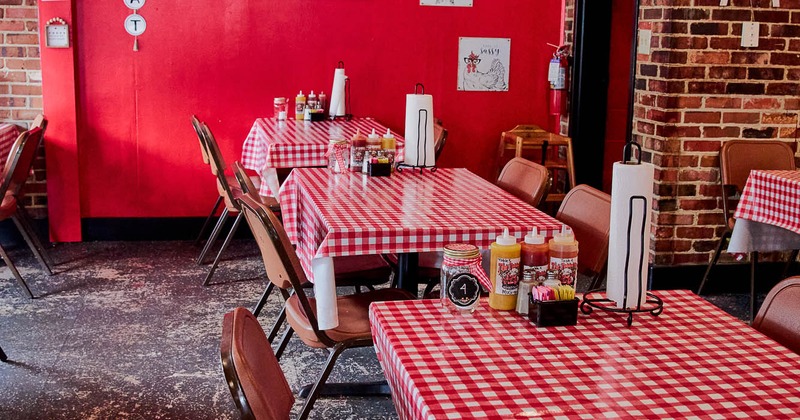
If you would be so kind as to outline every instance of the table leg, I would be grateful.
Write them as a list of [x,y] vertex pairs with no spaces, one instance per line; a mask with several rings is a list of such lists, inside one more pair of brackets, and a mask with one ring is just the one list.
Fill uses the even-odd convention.
[[408,291],[417,296],[418,294],[418,277],[419,255],[418,253],[402,253],[398,255],[398,287]]
[[7,356],[2,349],[1,347],[0,349],[0,361],[4,361],[3,362],[7,361]]

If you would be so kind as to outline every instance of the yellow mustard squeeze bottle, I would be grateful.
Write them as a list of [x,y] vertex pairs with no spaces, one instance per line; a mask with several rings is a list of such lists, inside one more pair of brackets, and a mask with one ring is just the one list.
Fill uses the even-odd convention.
[[491,255],[490,277],[492,285],[492,289],[490,291],[489,302],[490,307],[497,310],[513,310],[516,308],[519,277],[520,253],[521,246],[516,241],[516,237],[509,235],[507,227],[502,235],[496,237],[496,241],[490,245]]

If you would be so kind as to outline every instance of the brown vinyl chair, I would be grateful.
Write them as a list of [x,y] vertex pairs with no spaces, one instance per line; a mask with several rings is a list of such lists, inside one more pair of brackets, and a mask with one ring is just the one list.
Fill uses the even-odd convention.
[[442,121],[437,119],[434,125],[434,138],[435,140],[434,145],[435,159],[438,160],[441,154],[447,140],[448,132],[442,125]]
[[[386,283],[393,277],[394,273],[391,266],[379,255],[366,255],[362,256],[350,256],[334,257],[335,277],[337,287],[354,287],[356,293],[361,293],[361,287],[374,291],[374,286]],[[234,174],[243,192],[256,202],[260,203],[266,206],[277,215],[276,209],[277,205],[272,197],[266,197],[258,195],[258,191],[249,181],[242,165],[238,161],[233,164]],[[273,282],[268,282],[264,292],[252,311],[257,318],[274,288]],[[273,341],[285,320],[285,311],[282,309],[271,329],[268,338],[269,342]],[[281,348],[278,353],[279,357],[283,349]],[[304,286],[311,287],[312,285],[308,283]]]
[[552,182],[549,170],[544,166],[523,158],[513,158],[505,165],[498,178],[496,184],[501,188],[531,205],[535,207],[545,198]]
[[[216,180],[216,175],[213,168],[211,168],[211,164],[206,143],[204,125],[194,114],[191,119],[192,125],[195,131],[200,146],[201,156],[204,164],[209,165],[212,174]],[[211,224],[213,219],[224,200],[221,186],[218,184],[218,195],[210,213],[205,220],[197,237],[194,243],[196,245],[200,244],[206,231]],[[248,175],[249,181],[257,190],[260,186],[260,177],[256,175]],[[229,185],[236,185],[236,179],[231,175],[225,175]],[[205,258],[205,253],[202,253],[198,259],[198,264],[202,263]],[[210,241],[209,246],[212,246],[214,241]]]
[[[751,170],[759,169],[764,170],[796,170],[794,152],[788,143],[775,140],[732,140],[724,143],[721,148],[719,157],[720,167],[723,213],[725,220],[725,228],[711,261],[707,267],[696,294],[701,295],[712,269],[717,263],[723,249],[730,238],[735,224],[734,214],[738,203],[739,196],[743,190]],[[758,262],[758,252],[751,252],[750,257],[751,268],[750,283],[750,318],[752,321],[755,311],[755,268]],[[790,264],[797,256],[796,249],[789,260]]]
[[290,328],[281,342],[283,348],[293,332],[309,347],[327,349],[329,354],[326,364],[310,391],[300,415],[301,419],[307,416],[327,379],[339,355],[346,349],[354,347],[368,347],[373,345],[369,322],[368,309],[370,302],[412,299],[412,295],[405,291],[391,288],[376,290],[358,294],[337,297],[339,324],[336,328],[328,330],[319,329],[316,313],[315,299],[306,296],[304,289],[307,280],[294,249],[276,216],[267,207],[247,195],[243,195],[240,199],[242,210],[260,249],[269,280],[287,296],[290,288],[294,293],[287,298],[285,309]]
[[752,323],[752,327],[763,333],[796,353],[800,354],[800,276],[794,276],[781,281],[769,292]]
[[611,199],[610,195],[589,186],[581,184],[570,190],[565,196],[556,215],[556,219],[571,227],[579,244],[578,267],[578,272],[591,278],[588,291],[597,288],[605,275],[608,257],[610,222]]
[[[35,127],[20,134],[11,149],[8,160],[3,170],[3,181],[0,187],[0,197],[4,197],[0,206],[0,221],[11,218],[14,222],[28,245],[47,274],[52,275],[49,258],[43,253],[44,249],[35,232],[27,214],[22,208],[14,192],[15,188],[22,189],[29,175],[42,135],[42,128]],[[0,245],[0,255],[13,274],[23,294],[29,298],[33,298],[31,291],[4,249]]]
[[224,315],[220,353],[223,372],[234,401],[243,419],[274,420],[285,420],[289,418],[295,398],[259,322],[247,309],[239,307]]

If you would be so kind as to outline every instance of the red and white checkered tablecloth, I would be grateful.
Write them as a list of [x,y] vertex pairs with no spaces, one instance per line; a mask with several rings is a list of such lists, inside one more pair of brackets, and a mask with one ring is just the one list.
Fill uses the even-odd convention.
[[535,226],[548,237],[560,230],[563,224],[465,169],[440,168],[433,172],[397,171],[389,177],[370,177],[360,173],[333,174],[326,168],[302,168],[293,170],[281,188],[280,199],[283,223],[291,241],[297,245],[298,256],[307,275],[313,280],[310,262],[313,258],[355,255],[440,251],[445,244],[463,242],[487,248],[506,226],[512,234],[520,238]]
[[800,234],[800,171],[782,170],[752,170],[744,188],[738,205],[734,217],[777,226]]
[[19,135],[19,129],[16,125],[4,123],[5,124],[0,124],[0,173],[4,167],[12,146]]
[[[292,120],[280,121],[273,118],[259,118],[254,123],[244,143],[241,163],[245,168],[254,170],[261,175],[268,168],[293,168],[327,166],[328,160],[325,155],[328,149],[329,141],[334,138],[342,138],[350,140],[359,129],[366,136],[374,130],[379,136],[386,133],[387,128],[371,118],[354,118],[349,121],[342,120],[313,122]],[[404,139],[397,133],[392,131],[396,139],[397,159],[402,160],[404,149]],[[266,196],[274,195],[268,186],[269,182],[261,182],[260,194]]]
[[579,317],[578,326],[539,328],[513,312],[491,311],[485,301],[473,315],[449,315],[433,300],[402,301],[373,303],[370,309],[371,328],[377,354],[392,391],[392,396],[400,419],[511,418],[788,418],[800,416],[800,356],[688,291],[662,291],[657,293],[664,301],[664,312],[655,319],[648,314],[638,314],[632,327],[627,328],[623,315],[599,311]]

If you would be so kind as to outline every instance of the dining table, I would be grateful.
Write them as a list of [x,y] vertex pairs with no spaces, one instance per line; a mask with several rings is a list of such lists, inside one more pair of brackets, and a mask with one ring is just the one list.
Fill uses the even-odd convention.
[[740,254],[755,251],[776,251],[800,249],[800,171],[792,170],[752,170],[747,179],[734,215],[736,221],[727,250],[731,253]]
[[[349,140],[358,132],[367,135],[374,130],[377,135],[384,135],[389,129],[371,117],[357,117],[356,118],[318,121],[296,120],[279,120],[275,118],[258,118],[253,124],[243,145],[241,164],[247,169],[255,171],[261,177],[260,196],[277,196],[279,185],[277,169],[286,169],[306,167],[320,167],[328,165],[327,151],[331,140],[345,139]],[[390,130],[396,141],[396,161],[402,161],[404,154],[404,138],[398,133]]]
[[354,255],[395,254],[408,257],[400,265],[399,286],[416,294],[417,284],[414,274],[415,256],[422,252],[439,251],[448,243],[467,243],[486,249],[506,227],[510,234],[520,238],[535,226],[543,235],[551,237],[563,227],[562,223],[466,169],[460,168],[441,168],[434,170],[397,170],[389,177],[373,177],[360,173],[332,173],[328,168],[296,168],[288,176],[280,190],[280,202],[283,224],[290,240],[296,247],[297,254],[306,277],[313,282],[320,328],[329,329],[338,326],[333,257]]
[[664,311],[657,317],[642,315],[628,328],[624,315],[603,311],[580,315],[577,325],[540,328],[515,312],[491,310],[484,300],[478,310],[471,314],[452,314],[434,300],[379,302],[370,305],[370,322],[377,355],[386,377],[400,419],[512,418],[586,418],[792,418],[800,414],[800,357],[782,345],[687,290],[654,291],[664,302]]
[[8,123],[0,124],[0,173],[5,165],[8,156],[12,147],[20,132],[19,127],[16,125]]

